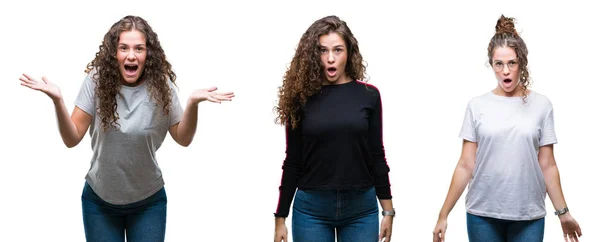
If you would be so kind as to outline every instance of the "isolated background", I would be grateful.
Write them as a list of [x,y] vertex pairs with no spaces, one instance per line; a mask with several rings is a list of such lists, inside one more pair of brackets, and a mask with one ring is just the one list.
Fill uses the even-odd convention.
[[[393,241],[429,241],[460,153],[461,143],[458,134],[468,99],[494,89],[496,82],[492,70],[486,65],[488,44],[500,14],[517,18],[517,28],[528,46],[532,89],[549,97],[553,103],[558,140],[555,152],[568,205],[583,229],[583,241],[600,241],[600,235],[593,232],[598,226],[598,179],[599,95],[600,20],[594,7],[581,1],[534,3],[527,1],[426,1],[387,4],[364,1],[227,1],[194,3],[179,1],[20,1],[3,4],[0,11],[2,57],[0,67],[3,139],[0,148],[0,222],[0,241],[84,241],[80,198],[92,152],[88,134],[77,147],[69,149],[63,145],[58,133],[53,106],[47,96],[20,86],[18,79],[22,72],[38,78],[46,76],[61,88],[67,107],[71,111],[82,81],[86,64],[92,60],[105,33],[113,23],[128,14],[143,16],[155,30],[178,77],[179,97],[184,101],[194,89],[216,85],[221,91],[234,91],[237,97],[230,103],[200,105],[198,132],[189,148],[180,147],[168,136],[158,153],[168,196],[167,241],[273,241],[273,213],[276,208],[285,144],[283,127],[274,124],[277,89],[302,34],[316,19],[334,14],[345,20],[359,41],[360,50],[368,65],[369,82],[381,90],[384,112],[384,137],[397,216],[394,222]],[[450,215],[447,241],[467,241],[464,202],[465,192]],[[551,203],[547,198],[546,241],[562,241],[562,233]]]

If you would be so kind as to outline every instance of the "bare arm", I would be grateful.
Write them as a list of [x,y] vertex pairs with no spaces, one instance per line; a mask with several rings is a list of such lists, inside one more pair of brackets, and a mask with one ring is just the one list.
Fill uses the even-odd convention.
[[195,103],[189,100],[183,114],[182,120],[177,124],[171,126],[169,130],[171,135],[176,142],[181,145],[185,147],[189,146],[191,143],[195,134],[197,126],[198,107],[198,103]]
[[38,81],[26,74],[23,74],[23,77],[20,77],[21,85],[44,93],[51,98],[54,104],[56,113],[59,131],[62,139],[65,145],[70,148],[76,146],[82,139],[91,123],[92,116],[86,113],[77,107],[75,107],[71,116],[69,114],[64,103],[62,95],[58,86],[48,81],[46,77],[42,77],[42,81]]
[[553,145],[548,145],[539,148],[538,159],[541,169],[543,173],[547,189],[547,192],[553,204],[555,211],[566,207],[566,202],[563,194],[561,185],[559,172],[556,163],[553,152]]
[[64,144],[70,148],[76,146],[82,140],[90,125],[91,124],[92,116],[88,114],[76,106],[73,111],[72,115],[70,117],[67,111],[64,103],[62,99],[54,102],[57,118],[59,131]]
[[454,172],[451,182],[449,190],[439,215],[437,223],[433,233],[433,241],[436,242],[445,240],[445,234],[447,226],[447,217],[464,191],[471,178],[475,164],[477,145],[477,143],[463,140],[462,153]]
[[475,158],[477,147],[477,143],[472,142],[464,140],[463,142],[462,153],[453,175],[448,193],[445,201],[441,210],[439,214],[439,218],[446,219],[460,197],[464,191],[467,185],[470,180],[474,167],[475,163]]
[[181,122],[170,127],[169,131],[173,139],[179,144],[185,147],[190,145],[195,135],[197,125],[198,111],[198,104],[203,101],[207,100],[216,103],[220,103],[223,101],[231,101],[234,96],[234,92],[224,92],[226,93],[214,92],[218,89],[215,86],[207,89],[200,89],[193,92],[189,97],[186,108],[185,108]]
[[[544,178],[548,194],[553,204],[554,210],[559,210],[567,207],[567,205],[563,193],[561,185],[559,172],[555,161],[553,149],[553,145],[541,146],[538,153],[538,159]],[[572,241],[578,241],[578,237],[582,235],[581,229],[579,225],[569,212],[568,213],[559,216],[559,217],[563,231],[565,242],[568,238]]]
[[380,204],[383,210],[388,211],[392,211],[393,207],[392,199],[379,199]]
[[[391,242],[392,233],[393,217],[391,216],[384,216],[382,220],[380,228],[379,241]],[[386,211],[391,211],[393,210],[393,206],[392,199],[379,199],[380,204],[383,210]]]

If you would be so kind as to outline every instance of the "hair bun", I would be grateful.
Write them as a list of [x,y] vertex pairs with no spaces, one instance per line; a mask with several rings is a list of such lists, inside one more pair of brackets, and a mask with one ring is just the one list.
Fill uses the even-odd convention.
[[514,22],[514,18],[506,17],[503,15],[497,20],[496,29],[496,34],[513,34],[518,37],[518,34],[515,28]]

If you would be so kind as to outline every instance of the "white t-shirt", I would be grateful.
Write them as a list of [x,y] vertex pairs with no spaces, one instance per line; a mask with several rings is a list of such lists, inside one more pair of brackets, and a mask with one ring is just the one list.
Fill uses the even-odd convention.
[[159,149],[167,134],[169,127],[181,121],[183,111],[173,84],[169,81],[171,92],[171,109],[168,116],[163,113],[162,106],[157,105],[155,100],[151,98],[147,90],[148,86],[146,80],[136,87],[122,86],[116,98],[119,117],[118,121],[118,129],[113,128],[103,131],[101,127],[101,120],[96,111],[98,107],[95,91],[95,83],[92,78],[95,72],[95,68],[86,77],[75,101],[75,105],[93,117],[89,131],[93,153],[91,160],[91,165],[86,177],[87,182],[97,195],[108,203],[122,205],[140,201],[150,196],[160,190],[164,184],[162,173],[157,161],[155,152]]
[[531,90],[524,104],[522,97],[509,97],[499,96],[489,92],[483,95],[476,97],[469,101],[460,133],[460,137],[466,140],[477,143],[476,159],[466,198],[466,208],[468,213],[480,216],[509,220],[531,220],[541,218],[546,215],[545,205],[546,187],[543,175],[538,159],[539,147],[557,143],[554,127],[553,110],[552,104],[548,98]]

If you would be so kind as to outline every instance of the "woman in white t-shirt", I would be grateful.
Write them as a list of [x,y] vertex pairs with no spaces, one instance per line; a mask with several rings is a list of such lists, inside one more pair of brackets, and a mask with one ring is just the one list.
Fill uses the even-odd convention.
[[466,199],[468,241],[485,241],[534,242],[543,240],[546,190],[560,219],[565,240],[577,241],[582,232],[577,222],[569,213],[562,191],[558,172],[553,153],[553,146],[557,141],[554,129],[552,104],[547,97],[528,89],[530,83],[528,69],[527,48],[523,40],[515,30],[513,19],[501,16],[497,22],[496,31],[488,46],[488,57],[495,73],[498,84],[494,90],[474,98],[468,103],[460,136],[463,140],[462,154],[455,170],[449,190],[434,230],[434,241],[443,241],[447,226],[447,217],[468,184],[469,188]]

